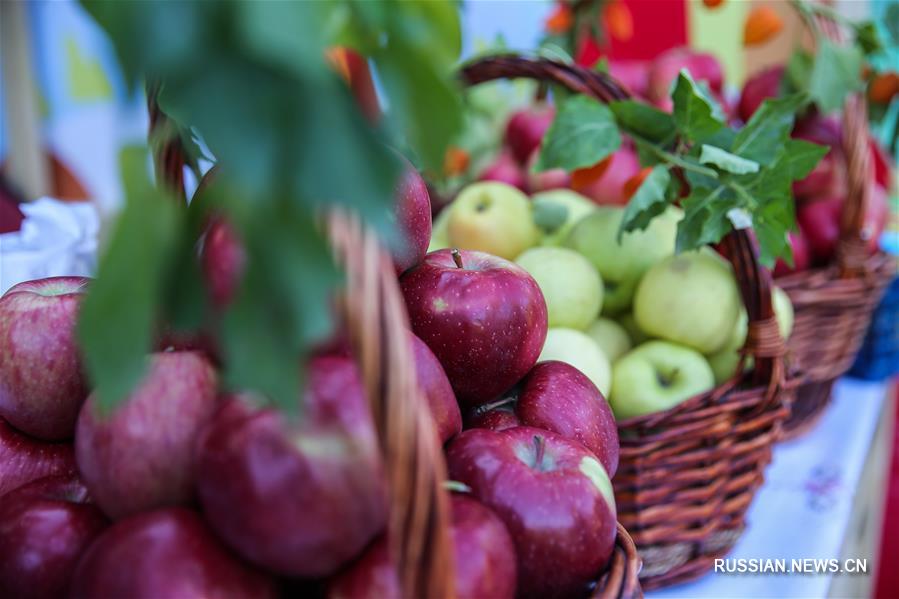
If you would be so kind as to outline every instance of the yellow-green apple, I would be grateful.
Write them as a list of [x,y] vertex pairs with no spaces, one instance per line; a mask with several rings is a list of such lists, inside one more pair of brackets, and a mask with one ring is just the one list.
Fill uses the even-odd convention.
[[166,597],[226,597],[234,599],[262,599],[278,597],[277,583],[270,575],[246,565],[221,545],[197,513],[180,507],[144,512],[118,522],[105,530],[91,545],[77,565],[68,597],[72,599],[89,599],[101,597],[139,599],[157,599]]
[[[455,596],[461,599],[514,599],[517,579],[515,547],[503,522],[488,508],[474,499],[461,495],[451,497],[452,518],[449,532],[453,548]],[[382,536],[355,562],[329,582],[326,595],[327,599],[403,599],[395,563],[391,556],[387,538]]]
[[493,399],[516,383],[536,362],[546,337],[547,323],[546,303],[535,280],[525,270],[511,262],[482,252],[445,250],[429,253],[419,266],[406,273],[400,280],[413,332],[427,344],[441,363],[463,408],[470,409]]
[[97,507],[89,503],[87,490],[74,475],[43,478],[32,482],[6,495],[0,503],[0,596],[23,598],[50,598],[67,596],[71,578],[80,557],[94,539],[109,523]]
[[506,184],[523,192],[526,192],[528,183],[526,174],[523,169],[513,156],[510,151],[503,149],[485,169],[478,175],[477,180],[483,182],[494,182]]
[[571,178],[568,172],[560,168],[555,168],[537,172],[534,168],[539,157],[540,150],[538,146],[530,155],[527,161],[525,169],[528,179],[527,189],[531,193],[549,190],[554,190],[566,188],[570,185]]
[[198,352],[172,352],[155,353],[150,359],[148,372],[135,390],[108,414],[102,412],[95,396],[88,397],[78,419],[75,444],[76,459],[79,471],[94,500],[107,515],[116,519],[152,508],[190,503],[193,499],[196,468],[194,446],[197,435],[215,411],[217,396],[217,375],[211,364]]
[[583,329],[597,317],[602,306],[603,292],[603,283],[599,274],[590,262],[580,254],[567,248],[541,246],[527,250],[516,259],[516,263],[532,275],[538,284],[546,302],[549,327],[563,327]]
[[[588,377],[571,365],[558,361],[539,362],[518,385],[507,393],[501,400],[479,407],[473,414],[469,423],[475,427],[503,430],[519,425],[529,426],[557,433],[565,437],[579,442],[593,452],[610,476],[614,476],[617,469],[619,455],[619,440],[615,418],[605,398]],[[491,415],[498,411],[502,415]]]
[[199,438],[197,490],[206,520],[227,546],[250,562],[282,576],[316,578],[333,575],[382,531],[387,517],[386,487],[377,438],[358,369],[350,357],[323,356],[312,359],[308,366],[308,383],[301,419],[291,419],[278,409],[255,406],[251,394],[228,397]]
[[450,477],[469,486],[474,496],[493,510],[506,525],[515,544],[518,563],[518,596],[528,598],[574,597],[586,594],[586,587],[605,567],[611,555],[616,537],[616,511],[612,486],[608,474],[594,455],[582,445],[555,433],[531,427],[518,427],[502,431],[475,429],[465,431],[450,443],[447,452],[447,464]]
[[780,94],[785,67],[780,64],[767,68],[750,77],[744,84],[737,109],[737,113],[743,122],[747,122],[766,98],[777,98]]
[[605,288],[603,313],[609,315],[621,313],[630,307],[638,281],[648,269],[662,259],[674,253],[677,225],[682,215],[679,209],[672,208],[653,220],[646,230],[623,234],[620,244],[617,237],[625,209],[618,207],[604,206],[587,216],[575,225],[564,244],[584,255],[596,268],[602,277]]
[[404,170],[397,185],[394,212],[398,228],[399,241],[392,251],[396,272],[400,274],[420,262],[428,250],[432,229],[432,221],[431,204],[428,189],[423,179],[416,169],[403,157]]
[[512,155],[519,164],[524,164],[532,153],[540,144],[554,117],[554,107],[544,104],[540,104],[516,111],[509,118],[506,128],[504,142],[506,147],[511,151]]
[[76,470],[73,445],[69,442],[47,442],[35,439],[17,431],[0,418],[0,497],[13,490],[32,481],[49,476],[74,474]]
[[632,347],[639,345],[650,339],[650,336],[645,333],[639,326],[636,321],[632,312],[628,312],[616,316],[616,320],[625,330],[630,338]]
[[537,361],[544,361],[557,360],[570,364],[585,374],[604,395],[608,394],[611,381],[611,365],[607,357],[598,346],[594,340],[581,331],[573,329],[559,327],[549,329],[546,336],[546,341]]
[[511,186],[496,182],[478,182],[465,187],[454,201],[448,224],[449,239],[452,247],[486,252],[511,261],[524,251],[538,243],[540,232],[533,220],[530,202],[525,194]]
[[714,374],[704,356],[692,349],[669,342],[655,340],[645,342],[620,358],[613,367],[612,388],[610,403],[613,411],[619,420],[667,410],[691,397],[715,387]]
[[17,429],[29,435],[46,440],[60,440],[72,437],[79,410],[88,393],[80,359],[75,330],[79,306],[85,294],[89,280],[82,277],[54,277],[20,283],[9,289],[0,299],[0,416]]
[[441,212],[434,218],[431,239],[428,248],[428,253],[441,249],[450,247],[448,228],[449,219],[454,203],[451,202],[443,208]]
[[730,264],[711,250],[700,250],[669,257],[650,268],[640,282],[634,300],[634,316],[640,328],[651,336],[682,344],[707,354],[715,352],[725,344],[733,330],[743,302]]
[[611,155],[610,163],[599,178],[583,184],[579,183],[575,180],[572,185],[576,191],[591,199],[597,204],[621,206],[627,204],[628,198],[624,188],[626,182],[641,171],[641,166],[636,152],[628,147],[622,147]]
[[617,322],[608,318],[600,317],[588,326],[585,332],[600,348],[612,364],[621,356],[628,352],[632,347],[632,343],[629,335],[625,328]]
[[410,332],[409,336],[412,346],[413,358],[415,362],[417,382],[428,404],[433,417],[439,438],[443,444],[462,430],[462,420],[461,413],[450,383],[438,359],[423,341]]
[[554,189],[532,194],[532,210],[534,219],[542,233],[541,245],[558,246],[562,244],[575,224],[594,211],[596,206],[591,200],[571,190],[565,189]]

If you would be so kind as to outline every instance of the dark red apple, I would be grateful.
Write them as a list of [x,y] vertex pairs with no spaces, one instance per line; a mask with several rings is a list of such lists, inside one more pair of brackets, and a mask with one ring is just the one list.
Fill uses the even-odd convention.
[[[455,494],[452,498],[452,521],[450,532],[454,554],[455,576],[455,596],[459,599],[511,599],[515,596],[516,574],[515,547],[504,524],[492,511],[473,499]],[[351,566],[330,582],[327,594],[328,599],[404,599],[386,538],[382,536]]]
[[595,202],[602,205],[626,205],[629,198],[624,185],[632,178],[640,173],[641,167],[636,151],[623,147],[611,155],[611,162],[600,177],[587,185],[579,186],[572,186],[575,190],[591,199]]
[[498,181],[515,187],[527,193],[528,191],[528,184],[527,175],[508,150],[502,150],[477,178],[480,181]]
[[74,449],[70,442],[45,442],[32,438],[17,431],[0,418],[0,498],[10,491],[35,480],[54,475],[70,475],[76,472]]
[[829,146],[830,150],[804,179],[794,182],[792,187],[794,195],[801,200],[817,201],[829,197],[845,197],[847,190],[845,158],[842,148],[842,131],[840,123],[835,117],[825,117],[816,112],[796,121],[791,137],[820,145]]
[[434,419],[439,439],[444,443],[460,432],[462,428],[462,420],[461,413],[450,383],[443,368],[435,355],[423,341],[410,332],[409,336],[412,344],[413,356],[415,361],[417,381],[427,401]]
[[404,171],[397,186],[395,214],[398,226],[399,244],[393,251],[394,262],[397,273],[400,274],[420,262],[426,253],[430,242],[432,225],[430,196],[424,180],[412,164],[403,158]]
[[668,50],[657,56],[650,64],[648,76],[648,98],[654,102],[658,102],[669,99],[672,85],[681,70],[685,68],[695,81],[705,81],[713,93],[719,96],[722,92],[723,82],[723,72],[719,62],[712,54],[697,52],[685,47],[677,47]]
[[146,377],[123,403],[113,409],[110,414],[102,414],[93,395],[86,402],[78,421],[75,445],[78,468],[86,485],[97,503],[107,515],[115,519],[153,508],[189,503],[193,499],[196,462],[193,449],[196,437],[215,411],[217,395],[217,376],[210,362],[197,352],[165,352],[153,354]]
[[52,598],[66,596],[72,576],[79,559],[92,541],[109,523],[97,507],[89,503],[87,490],[74,475],[49,477],[34,481],[6,495],[0,503],[0,596],[22,598]]
[[759,107],[765,99],[778,97],[781,90],[781,85],[785,68],[781,65],[776,65],[765,69],[755,74],[745,82],[740,98],[737,110],[738,115],[743,122],[747,122]]
[[518,399],[514,397],[505,397],[499,400],[484,405],[473,411],[466,420],[466,429],[475,428],[481,428],[499,431],[516,427],[522,425],[515,411],[515,405]]
[[200,597],[240,599],[274,598],[278,596],[276,583],[269,575],[250,567],[220,545],[197,513],[183,508],[165,508],[136,515],[116,523],[101,534],[79,562],[73,578],[69,598],[75,599],[117,598],[150,599]]
[[449,444],[447,458],[450,478],[468,485],[476,498],[492,509],[506,525],[515,544],[518,563],[518,595],[524,597],[575,597],[585,594],[587,584],[601,574],[611,556],[616,536],[616,512],[612,486],[607,473],[593,454],[580,444],[554,433],[530,427],[520,427],[498,432],[480,429],[466,430]]
[[545,340],[547,328],[547,312],[544,298],[534,279],[520,267],[508,261],[482,252],[446,250],[431,252],[420,265],[403,276],[400,282],[409,313],[411,326],[416,335],[423,340],[439,359],[462,406],[469,410],[493,399],[516,383],[536,362]]
[[206,518],[215,532],[232,549],[251,562],[288,577],[328,577],[355,556],[383,529],[387,518],[386,488],[377,439],[357,367],[350,358],[333,356],[314,358],[308,366],[309,386],[301,418],[291,423],[286,415],[274,409],[253,407],[250,396],[229,397],[198,440],[198,492]]
[[539,147],[533,151],[528,159],[525,171],[527,172],[528,182],[527,186],[530,193],[534,193],[547,190],[565,188],[569,187],[571,182],[571,176],[564,169],[556,168],[540,172],[535,172],[533,168],[539,155]]
[[201,253],[201,265],[210,299],[215,307],[224,308],[232,301],[242,278],[246,265],[246,253],[235,229],[224,217],[217,217],[212,219],[205,236]]
[[510,117],[506,127],[504,142],[519,165],[525,164],[530,155],[540,144],[554,117],[555,112],[552,106],[541,104],[516,111]]
[[891,189],[892,185],[892,171],[895,161],[875,138],[871,137],[869,143],[874,166],[876,183],[886,190]]
[[[834,258],[840,236],[841,216],[845,199],[841,197],[831,197],[823,200],[801,204],[798,208],[797,219],[802,232],[807,241],[813,259],[816,264],[827,264]],[[877,249],[880,237],[885,227],[889,214],[888,198],[885,190],[874,183],[869,195],[867,208],[862,226],[861,235],[867,242],[868,248],[872,252]]]
[[792,250],[793,260],[793,267],[790,267],[783,259],[778,259],[773,270],[773,277],[779,277],[805,270],[809,267],[810,261],[809,248],[804,236],[801,231],[791,232],[787,235]]
[[[596,456],[610,476],[614,476],[617,469],[619,454],[619,441],[616,421],[606,399],[591,381],[575,367],[561,361],[545,361],[537,364],[511,393],[514,398],[514,411],[520,424],[557,433],[566,438],[580,442]],[[498,424],[501,430],[507,428],[508,418],[501,415],[488,420],[486,413],[480,415],[483,428],[495,428],[489,425]],[[495,408],[506,414],[508,409],[507,405]],[[475,412],[485,412],[480,408]]]
[[90,280],[82,277],[54,277],[21,283],[10,288],[0,299],[0,416],[20,431],[44,440],[61,440],[72,437],[78,412],[88,393],[81,365],[75,331],[78,309]]

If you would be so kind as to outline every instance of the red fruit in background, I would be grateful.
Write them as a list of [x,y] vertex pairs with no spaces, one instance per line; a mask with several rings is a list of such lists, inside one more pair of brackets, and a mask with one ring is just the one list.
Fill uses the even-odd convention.
[[720,63],[712,54],[696,52],[684,47],[677,47],[669,50],[659,55],[651,62],[648,77],[648,98],[656,102],[669,98],[672,85],[682,68],[686,68],[694,80],[707,82],[711,91],[718,95],[722,94],[723,78],[723,73]]
[[508,150],[502,150],[493,161],[485,169],[478,177],[478,181],[495,181],[505,183],[528,193],[527,175]]
[[879,246],[879,241],[889,219],[890,212],[889,207],[889,197],[885,188],[875,184],[871,189],[868,200],[868,206],[861,233],[863,238],[868,241],[868,248],[871,253],[875,252]]
[[79,306],[85,295],[89,279],[82,277],[54,277],[20,283],[9,289],[0,299],[0,416],[21,432],[46,440],[59,440],[71,438],[79,410],[88,393],[77,344],[75,329]]
[[344,357],[320,357],[309,361],[308,386],[301,417],[292,423],[284,413],[272,408],[261,409],[251,405],[249,397],[229,397],[199,438],[197,491],[208,523],[230,548],[252,563],[286,576],[312,578],[330,576],[355,556],[385,527],[387,513],[386,488],[378,443],[358,369],[351,359]]
[[438,359],[423,341],[410,332],[409,336],[412,344],[413,356],[415,361],[417,381],[427,401],[434,419],[439,438],[443,444],[462,430],[462,419],[459,407],[449,381]]
[[254,569],[242,562],[219,544],[198,514],[183,508],[168,508],[139,514],[116,523],[101,534],[88,550],[79,563],[74,576],[69,597],[73,599],[115,598],[148,599],[200,597],[239,599],[274,598],[278,596],[275,581],[267,574]]
[[610,60],[608,66],[610,75],[634,94],[641,97],[647,97],[649,86],[649,62],[641,60]]
[[612,553],[616,536],[616,514],[612,486],[607,474],[594,455],[578,443],[551,432],[529,427],[520,427],[499,432],[479,429],[465,431],[451,442],[447,450],[449,477],[472,488],[472,495],[493,510],[506,525],[515,545],[518,563],[518,594],[523,597],[575,597],[585,594],[587,584],[601,573]]
[[395,192],[396,202],[395,212],[398,226],[399,245],[392,253],[397,274],[400,274],[420,262],[426,253],[430,242],[432,224],[430,199],[427,187],[423,179],[416,169],[403,157],[404,170]]
[[504,142],[519,165],[525,164],[529,156],[540,144],[554,117],[555,112],[552,106],[540,105],[530,107],[517,111],[511,115],[506,127]]
[[838,197],[826,199],[799,205],[797,213],[797,220],[803,235],[807,241],[814,263],[819,264],[827,264],[833,259],[840,233],[840,216],[843,199]]
[[743,122],[747,122],[766,98],[775,98],[780,94],[781,84],[785,69],[782,65],[777,65],[758,72],[746,81],[743,87],[738,106],[738,115]]
[[98,534],[109,523],[97,507],[89,503],[87,490],[75,476],[57,476],[37,480],[6,495],[0,503],[0,596],[24,599],[54,598],[66,596],[73,573],[80,557]]
[[573,182],[572,188],[600,205],[626,205],[628,198],[624,187],[627,181],[638,174],[641,168],[636,152],[626,148],[622,148],[611,154],[611,160],[604,172],[599,178],[588,184],[579,187]]
[[15,430],[0,417],[0,497],[10,491],[35,480],[54,475],[73,475],[76,471],[74,449],[71,443],[67,442],[54,443],[37,440]]
[[212,219],[205,236],[201,253],[201,265],[210,299],[215,307],[222,308],[231,303],[239,285],[246,266],[246,253],[236,231],[230,223],[222,217],[217,217]]
[[872,137],[869,141],[874,166],[876,183],[887,190],[892,188],[892,166],[895,162],[885,149]]
[[539,147],[531,153],[525,169],[528,179],[527,187],[530,193],[534,193],[547,190],[554,189],[566,188],[570,185],[571,177],[564,169],[556,168],[541,172],[535,172],[533,168],[539,155]]
[[641,186],[645,180],[653,170],[652,167],[644,167],[635,175],[626,181],[623,188],[624,194],[628,201]]
[[489,410],[477,410],[472,420],[476,427],[497,430],[511,429],[512,418],[508,417],[510,406],[514,411],[514,417],[520,424],[557,433],[568,439],[579,442],[592,452],[611,476],[616,473],[619,456],[619,441],[616,422],[608,403],[601,393],[585,375],[569,364],[557,361],[546,361],[537,364],[510,394],[514,401]]
[[[455,570],[455,591],[457,599],[511,599],[515,596],[516,574],[515,547],[502,521],[490,510],[473,499],[458,494],[451,497],[452,519],[450,530]],[[359,560],[330,582],[327,594],[328,599],[403,599],[399,582],[386,538],[382,537],[365,552]]]
[[418,267],[406,273],[400,280],[413,331],[434,353],[440,361],[462,407],[469,409],[491,400],[508,389],[527,373],[536,362],[545,340],[547,325],[547,314],[545,301],[534,279],[520,267],[508,261],[482,252],[472,251],[458,251],[459,266],[455,263],[452,250],[446,249],[430,253]]
[[829,197],[843,197],[847,194],[845,158],[842,149],[842,132],[840,122],[834,117],[825,117],[818,114],[812,114],[797,121],[792,133],[792,137],[832,148],[806,178],[793,183],[792,189],[795,196],[800,199],[817,200]]
[[212,365],[201,354],[194,352],[165,352],[153,354],[146,376],[128,398],[105,415],[99,412],[96,397],[92,395],[85,404],[78,421],[75,445],[78,468],[86,485],[97,503],[107,515],[115,519],[153,508],[190,503],[193,498],[196,464],[193,448],[199,431],[211,417],[216,407],[217,377]]
[[773,271],[773,277],[779,277],[805,270],[809,267],[810,258],[808,245],[802,233],[790,231],[788,235],[789,242],[792,249],[793,261],[793,267],[788,266],[784,260],[778,259],[775,264]]

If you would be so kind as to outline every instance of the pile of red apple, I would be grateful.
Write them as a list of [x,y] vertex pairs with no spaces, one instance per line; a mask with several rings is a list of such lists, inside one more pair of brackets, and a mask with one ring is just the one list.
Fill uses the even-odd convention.
[[[91,282],[69,276],[21,283],[0,298],[0,597],[270,597],[311,590],[329,597],[401,597],[386,535],[388,495],[376,433],[355,361],[345,343],[333,343],[306,360],[307,381],[299,419],[277,411],[252,391],[225,392],[217,363],[203,352],[164,347],[148,357],[148,368],[139,385],[117,406],[105,407],[86,381],[74,333],[79,305]],[[397,216],[405,243],[394,255],[413,330],[408,333],[422,397],[430,407],[453,481],[451,534],[458,597],[574,597],[586,594],[611,557],[616,536],[616,510],[610,478],[617,467],[619,446],[615,421],[607,401],[590,379],[574,367],[558,361],[538,361],[547,333],[547,305],[535,279],[514,263],[482,252],[441,250],[425,256],[431,229],[429,198],[421,178],[410,169],[400,186]],[[220,219],[209,231],[201,256],[208,288],[219,310],[229,303],[247,259],[231,229]]]

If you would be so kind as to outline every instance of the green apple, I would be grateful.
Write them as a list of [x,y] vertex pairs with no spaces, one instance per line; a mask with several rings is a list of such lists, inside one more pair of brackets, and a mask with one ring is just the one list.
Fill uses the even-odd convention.
[[704,356],[689,348],[665,341],[652,340],[636,347],[618,360],[613,367],[612,390],[609,399],[614,414],[619,420],[669,409],[689,398],[715,387],[714,374]]
[[591,324],[586,330],[587,335],[591,337],[603,351],[611,363],[615,363],[618,359],[632,348],[632,343],[629,334],[622,325],[608,318],[600,317]]
[[733,333],[742,303],[739,290],[729,263],[712,251],[705,249],[668,257],[650,268],[641,280],[634,297],[634,316],[639,327],[649,335],[691,347],[701,353],[710,354],[722,348]]
[[607,398],[611,384],[611,366],[609,360],[594,340],[581,331],[568,328],[550,328],[547,333],[546,340],[538,361],[556,360],[568,363],[578,369],[590,379]]
[[585,329],[598,315],[602,304],[603,294],[603,283],[600,276],[588,260],[573,250],[555,247],[537,247],[527,250],[516,259],[517,263],[534,277],[546,300],[549,327],[565,327],[579,329]]
[[596,209],[596,204],[587,198],[571,190],[565,189],[554,189],[547,191],[539,192],[532,195],[532,200],[534,219],[542,234],[541,245],[558,246],[562,244],[574,225]]
[[626,310],[630,305],[639,280],[648,269],[662,259],[674,254],[677,224],[683,213],[674,206],[653,220],[647,229],[624,234],[618,243],[618,231],[624,215],[624,208],[616,206],[599,206],[575,225],[565,241],[565,245],[581,253],[590,260],[602,276],[606,289],[603,314],[617,314]]
[[512,261],[525,250],[536,245],[540,237],[540,232],[533,220],[529,198],[516,188],[501,182],[488,181],[471,184],[464,188],[456,198],[447,223],[450,246],[462,249],[483,251]]
[[453,201],[443,208],[439,214],[435,217],[433,222],[431,238],[428,249],[429,253],[433,251],[450,247],[448,227],[450,213],[454,205]]
[[631,341],[633,346],[639,345],[650,339],[650,336],[640,329],[634,317],[632,311],[616,316],[616,321],[625,329]]

